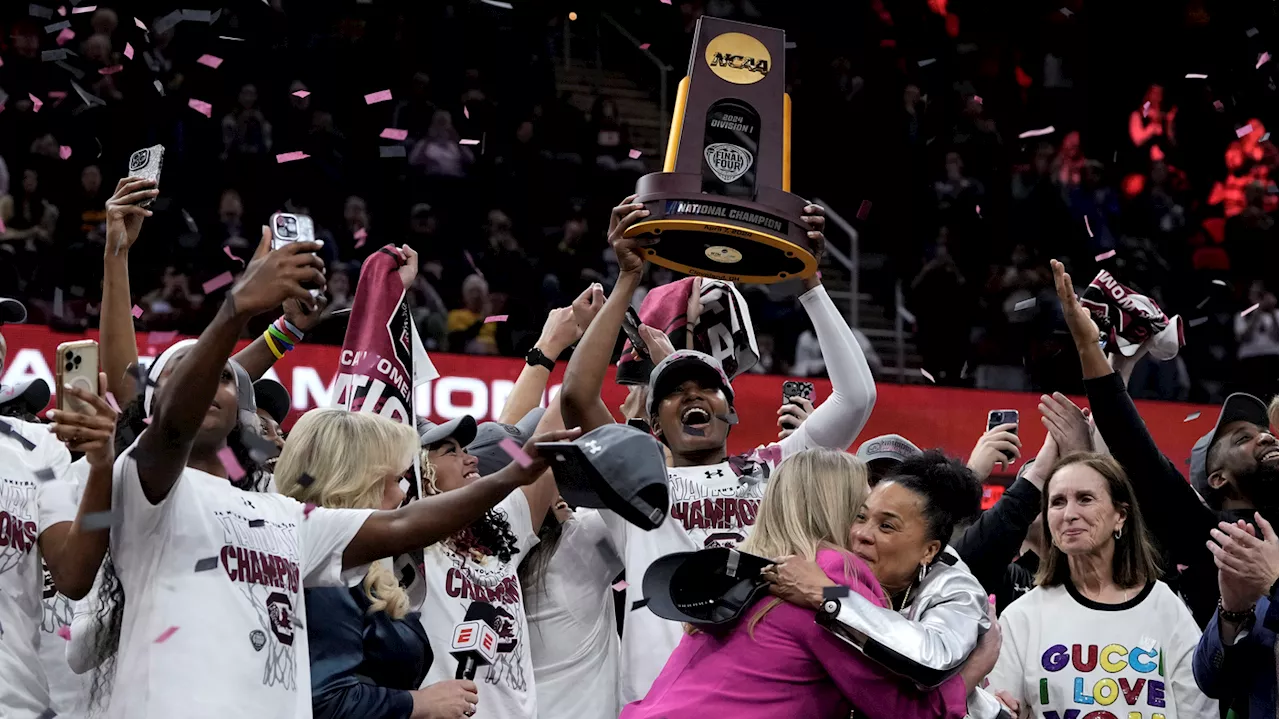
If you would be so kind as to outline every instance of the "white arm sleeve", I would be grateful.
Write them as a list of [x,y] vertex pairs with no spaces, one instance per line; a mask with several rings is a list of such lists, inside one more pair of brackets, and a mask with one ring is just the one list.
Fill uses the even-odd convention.
[[800,301],[812,321],[832,385],[832,394],[789,436],[780,441],[783,458],[805,449],[820,447],[847,450],[869,418],[876,399],[875,383],[863,352],[851,329],[838,312],[824,287],[820,285],[800,296]]

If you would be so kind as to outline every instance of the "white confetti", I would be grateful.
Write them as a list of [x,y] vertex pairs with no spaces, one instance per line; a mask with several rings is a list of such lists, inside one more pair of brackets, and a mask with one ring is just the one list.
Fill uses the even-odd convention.
[[918,61],[918,67],[924,67],[930,65],[936,62],[936,58],[929,58]]
[[1212,284],[1224,287],[1228,286],[1226,282],[1220,279],[1212,279]]
[[1246,124],[1236,130],[1237,138],[1242,138],[1252,133],[1253,129],[1251,124]]
[[1257,310],[1259,308],[1259,304],[1255,303],[1255,304],[1242,311],[1240,315],[1241,317],[1245,317]]
[[1199,318],[1193,319],[1187,323],[1189,327],[1193,328],[1205,323],[1208,321],[1208,317],[1203,317]]
[[936,384],[936,380],[928,371],[921,367],[920,371],[922,376],[926,378],[930,382]]
[[1021,311],[1034,308],[1038,301],[1034,298],[1027,298],[1015,304],[1014,311]]
[[1191,73],[1185,74],[1185,79],[1207,79],[1207,74]]
[[513,9],[513,5],[508,2],[504,2],[501,0],[480,0],[485,4],[504,9]]
[[1052,134],[1056,131],[1053,125],[1044,128],[1025,131],[1019,135],[1019,139],[1024,139]]
[[1196,411],[1188,415],[1183,419],[1184,423],[1193,421],[1201,416],[1201,412]]

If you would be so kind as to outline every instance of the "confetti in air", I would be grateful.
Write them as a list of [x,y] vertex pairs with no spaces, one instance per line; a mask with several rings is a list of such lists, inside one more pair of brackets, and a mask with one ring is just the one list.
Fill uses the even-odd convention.
[[134,55],[134,49],[130,43],[126,43],[124,51],[124,56],[129,59],[133,59]]
[[1271,59],[1270,53],[1266,52],[1262,52],[1259,56],[1254,69],[1259,69]]
[[239,257],[234,254],[229,246],[225,245],[222,248],[225,255],[231,259],[239,263],[243,266],[245,265],[245,261]]
[[859,221],[865,221],[869,215],[872,208],[872,202],[866,199],[862,200],[855,216]]
[[44,19],[48,19],[52,17],[53,11],[46,7],[36,4],[29,4],[28,15]]
[[99,74],[104,75],[110,75],[115,74],[123,70],[123,65],[115,65],[99,69]]
[[512,438],[508,437],[502,440],[499,444],[500,448],[506,453],[518,464],[523,468],[529,468],[534,462]]
[[644,50],[648,50],[651,46],[651,44],[646,42],[639,45],[639,49]]
[[1201,412],[1196,411],[1188,415],[1183,419],[1184,423],[1193,421],[1201,416]]
[[228,271],[216,276],[205,282],[202,287],[205,294],[209,294],[233,282],[233,275]]
[[277,154],[276,159],[278,164],[305,159],[311,157],[303,151],[295,151],[292,152]]
[[460,145],[468,146],[472,146],[479,145],[479,140],[471,139],[461,139],[459,142]]
[[71,11],[72,14],[76,14],[89,13],[98,10],[96,5],[87,6],[74,8]]
[[1212,284],[1224,287],[1228,286],[1226,282],[1220,279],[1215,279],[1211,281]]
[[407,157],[406,147],[398,145],[396,146],[381,146],[379,149],[379,156],[382,158],[386,158]]
[[1118,253],[1113,249],[1095,256],[1095,262],[1101,262],[1105,260],[1113,257]]
[[1259,304],[1255,303],[1255,304],[1242,311],[1240,315],[1241,317],[1245,317],[1257,310],[1259,308]]
[[637,149],[630,149],[627,156],[631,159],[639,159],[642,155],[641,151]]
[[59,146],[59,150],[58,152],[60,159],[65,160],[69,159],[72,154],[72,148],[68,146],[63,145]]
[[303,511],[304,513],[304,519],[309,518],[309,514],[316,509],[316,505],[309,502],[305,503]]
[[218,451],[217,456],[231,480],[238,480],[245,476],[245,472],[230,447],[225,447]]
[[251,519],[249,522],[249,526],[252,528],[260,528],[265,526],[265,520],[259,518],[257,519]]
[[134,18],[136,27],[137,27],[145,32],[149,30],[147,27],[140,19],[135,16]]
[[155,644],[163,643],[173,635],[179,628],[175,626],[171,626],[159,635],[154,641]]
[[44,103],[37,97],[33,94],[29,93],[29,97],[33,105],[33,112],[38,113],[43,106]]
[[199,64],[204,65],[213,69],[216,69],[223,63],[223,59],[213,55],[207,54],[203,54],[195,61]]
[[1024,132],[1019,135],[1019,139],[1024,139],[1052,134],[1056,131],[1054,126],[1049,126],[1044,128],[1029,130]]
[[195,566],[195,572],[199,573],[200,572],[213,570],[218,567],[218,558],[216,556],[199,559]]
[[1252,133],[1253,129],[1251,124],[1246,124],[1236,130],[1237,138],[1242,138]]
[[500,0],[480,0],[485,4],[500,8],[509,10],[513,9],[513,5],[511,3]]
[[1207,74],[1191,73],[1185,74],[1185,79],[1207,79]]
[[53,302],[53,312],[55,316],[62,317],[64,312],[63,299],[63,293],[61,288],[55,288]]
[[366,104],[369,105],[392,100],[392,96],[391,91],[389,89],[367,94],[364,97]]
[[1142,114],[1143,118],[1147,117],[1150,106],[1150,101],[1143,102],[1142,110]]
[[120,407],[117,401],[112,392],[108,391],[105,396],[105,399],[107,403],[112,409],[115,413],[120,413],[121,411]]
[[921,367],[920,371],[922,376],[926,378],[930,382],[936,384],[936,380],[928,371]]
[[106,530],[110,529],[114,522],[114,516],[112,511],[102,511],[100,512],[87,513],[80,517],[79,524],[81,531],[89,532]]
[[492,323],[498,323],[507,321],[509,315],[493,315],[485,318],[484,322],[485,324]]
[[1206,317],[1202,317],[1193,319],[1188,322],[1188,326],[1193,328],[1202,324],[1206,323],[1209,319]]
[[1015,304],[1014,311],[1020,311],[1034,308],[1038,301],[1034,298],[1027,298]]
[[298,90],[294,92],[293,91],[292,96],[300,98],[304,98],[308,97],[311,93],[306,90]]
[[1246,32],[1246,37],[1251,38],[1259,34],[1259,32],[1256,27],[1250,27]]
[[1206,297],[1200,301],[1196,306],[1197,310],[1201,309],[1210,301],[1210,297]]
[[147,341],[148,345],[155,345],[166,346],[174,340],[177,336],[177,331],[155,331],[149,333]]
[[353,235],[353,237],[356,241],[355,248],[359,248],[363,246],[367,240],[368,234],[366,228],[358,228]]
[[44,29],[45,33],[51,33],[69,29],[70,25],[70,20],[64,20],[59,22],[47,25]]
[[932,64],[936,62],[936,59],[932,58],[929,58],[918,61],[918,67],[924,67]]
[[64,625],[58,628],[56,632],[57,636],[69,642],[71,638],[70,626]]
[[35,472],[35,475],[39,481],[46,482],[54,480],[56,477],[55,471],[51,468],[46,467],[40,469]]
[[386,139],[401,141],[407,139],[407,130],[394,128],[386,128],[381,131],[380,137]]
[[629,585],[626,580],[620,580],[617,582],[610,586],[615,591],[625,591]]
[[211,118],[212,111],[212,107],[210,103],[197,99],[193,98],[188,101],[189,107],[208,118]]

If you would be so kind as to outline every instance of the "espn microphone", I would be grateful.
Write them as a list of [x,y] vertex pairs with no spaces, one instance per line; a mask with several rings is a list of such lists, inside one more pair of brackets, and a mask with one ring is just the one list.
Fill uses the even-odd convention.
[[459,623],[455,628],[452,635],[450,654],[456,658],[458,663],[455,679],[473,680],[479,667],[492,664],[497,655],[498,633],[484,620],[471,620]]

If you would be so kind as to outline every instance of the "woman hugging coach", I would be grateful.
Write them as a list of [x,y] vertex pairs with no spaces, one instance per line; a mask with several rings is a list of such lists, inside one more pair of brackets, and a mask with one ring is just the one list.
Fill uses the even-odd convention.
[[988,687],[1020,717],[1078,716],[1093,719],[1183,719],[1217,716],[1217,706],[1196,687],[1191,662],[1200,632],[1188,609],[1166,584],[1158,581],[1159,567],[1129,480],[1119,464],[1106,455],[1079,452],[1061,459],[1053,469],[1042,493],[1042,530],[1046,549],[1036,579],[1037,587],[1011,604],[1000,617],[1005,640]]

